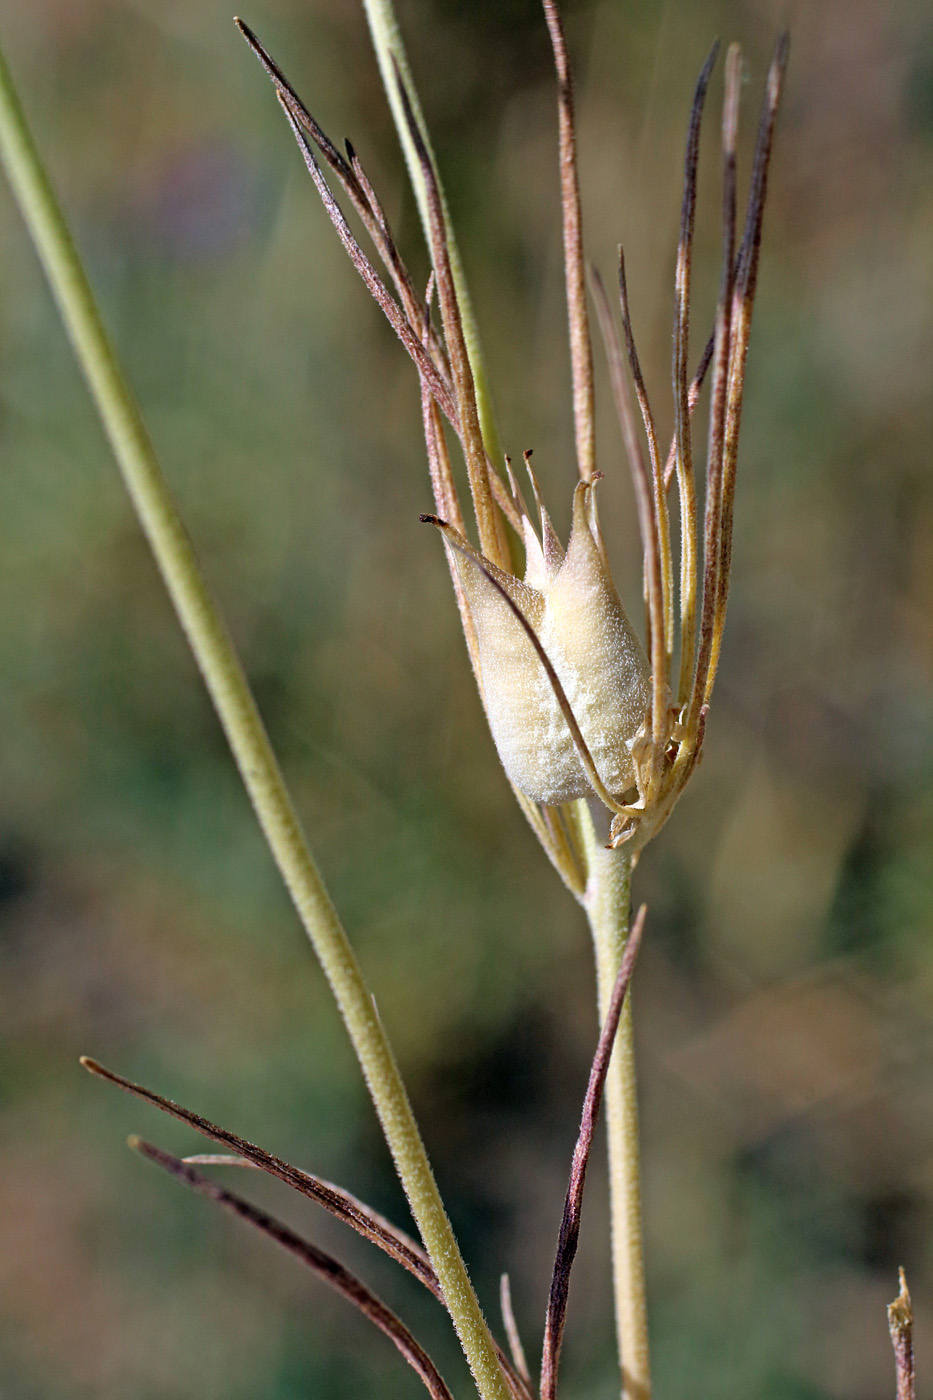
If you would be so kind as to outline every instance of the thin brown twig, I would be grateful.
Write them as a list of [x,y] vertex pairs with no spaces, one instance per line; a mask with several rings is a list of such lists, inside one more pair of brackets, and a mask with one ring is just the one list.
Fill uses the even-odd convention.
[[[350,141],[346,140],[347,154],[346,160],[308,110],[280,68],[250,28],[238,18],[236,24],[273,83],[307,162],[309,154],[306,141],[298,137],[296,126],[314,142],[324,160],[340,181],[392,279],[410,328],[416,327],[420,318],[420,308],[411,277],[399,252],[384,209]],[[460,416],[453,410],[454,392],[447,349],[428,320],[421,344],[443,386],[442,397],[436,394],[436,382],[429,371],[427,377],[433,394],[460,436]],[[325,202],[325,206],[355,265],[414,360],[423,381],[426,377],[424,364],[406,339],[395,318],[350,247],[335,213],[336,205],[326,199],[313,169],[312,174]],[[484,451],[487,473],[495,502],[515,530],[520,531],[520,522],[509,497],[488,456]]]
[[432,161],[413,113],[404,83],[396,72],[398,91],[411,139],[421,165],[428,206],[432,262],[436,277],[438,298],[457,403],[460,439],[462,443],[482,553],[500,567],[508,568],[510,562],[507,543],[493,498],[489,466],[481,431],[474,383],[449,253],[443,204]]
[[[418,325],[420,308],[411,277],[399,252],[384,209],[350,141],[346,140],[347,160],[343,157],[305,106],[279,67],[246,24],[237,19],[237,25],[275,85],[280,101],[294,131],[297,125],[314,143],[343,186],[391,277],[410,328]],[[459,434],[459,419],[452,409],[454,392],[447,349],[428,319],[421,341],[443,387],[443,396],[438,398],[435,381],[407,342],[390,309],[385,305],[371,281],[353,254],[335,217],[334,208],[325,197],[325,206],[365,282],[414,359],[422,382],[426,377],[434,395]],[[495,501],[514,529],[520,530],[520,523],[509,498],[487,455],[486,467]],[[308,153],[305,141],[298,139],[307,163]],[[315,178],[319,191],[322,184]]]
[[365,217],[365,201],[361,200],[359,190],[354,191],[352,174],[343,157],[312,116],[279,66],[251,28],[238,17],[234,17],[234,23],[273,83],[278,93],[294,111],[296,117],[315,142],[325,159],[342,181],[348,193],[352,195],[361,217]]
[[[440,1285],[427,1254],[411,1236],[344,1189],[293,1166],[175,1102],[108,1069],[89,1057],[82,1057],[80,1062],[90,1073],[116,1086],[193,1128],[203,1136],[230,1148],[238,1159],[277,1178],[313,1201],[391,1257],[417,1279],[442,1306],[446,1305]],[[493,1340],[511,1390],[520,1400],[524,1400],[523,1387],[503,1349]]]
[[[237,26],[273,83],[285,110],[313,141],[325,161],[340,181],[392,279],[409,324],[414,327],[418,320],[418,298],[412,279],[400,254],[384,208],[349,139],[345,141],[347,155],[345,159],[301,100],[292,84],[252,30],[241,19],[235,19]],[[453,389],[450,380],[450,369],[445,347],[429,323],[422,340],[445,386],[449,401],[453,404]]]
[[[347,138],[345,142],[347,158],[384,243],[385,252],[381,253],[381,245],[377,244],[388,269],[393,276],[408,319],[414,327],[418,324],[419,303],[412,279],[400,254],[384,208],[362,165],[351,141]],[[445,347],[428,316],[421,338],[438,367],[446,384],[450,385],[450,368]]]
[[230,1213],[252,1225],[296,1257],[349,1302],[390,1339],[419,1377],[434,1400],[453,1400],[452,1394],[428,1355],[401,1321],[369,1288],[335,1259],[253,1204],[220,1186],[186,1163],[139,1138],[131,1137],[128,1142],[132,1148],[200,1195],[214,1202]]
[[681,533],[680,610],[681,620],[679,677],[677,689],[678,705],[686,702],[695,659],[697,594],[697,515],[687,370],[690,312],[690,287],[695,219],[700,127],[709,80],[719,51],[718,39],[713,45],[698,78],[691,109],[685,158],[682,207],[675,280],[675,308],[672,369],[675,422],[675,467],[679,488]]
[[[410,276],[400,256],[383,207],[356,154],[351,142],[347,139],[346,144],[350,165],[383,236],[385,251],[382,255],[398,287],[408,319],[412,326],[418,326],[420,309],[414,297]],[[452,401],[454,394],[449,356],[445,344],[434,328],[429,314],[422,318],[420,338],[434,361]],[[521,530],[520,520],[507,491],[486,452],[486,469],[494,500],[512,527],[518,534]],[[456,488],[450,475],[450,488],[456,497]],[[436,274],[432,268],[431,285],[436,284]],[[462,516],[458,499],[456,514]],[[429,294],[427,301],[429,307],[431,298]]]
[[[398,251],[382,207],[350,145],[348,163],[305,106],[288,79],[250,28],[237,18],[237,26],[271,80],[327,212],[352,262],[413,360],[421,378],[427,380],[432,393],[456,431],[460,432],[446,358],[435,337],[427,344],[420,342],[413,331],[418,304],[411,280]],[[312,141],[345,190],[393,280],[404,311],[389,293],[354,237],[318,165],[308,141]]]
[[707,699],[719,589],[720,551],[723,515],[724,442],[731,341],[733,291],[735,286],[736,146],[741,53],[737,45],[732,44],[727,55],[722,125],[722,265],[720,293],[717,308],[706,469],[706,492],[704,530],[704,575],[699,637],[687,723],[688,732],[694,728],[700,705]]
[[237,1155],[311,1199],[388,1254],[416,1277],[434,1296],[443,1301],[439,1284],[425,1252],[416,1241],[349,1193],[291,1165],[245,1139],[165,1097],[118,1074],[88,1057],[82,1057],[80,1064],[94,1076],[103,1079],[186,1124],[205,1137],[229,1148]]
[[[460,414],[453,407],[455,400],[447,349],[427,319],[419,344],[434,370],[427,368],[416,344],[410,344],[399,318],[380,292],[375,272],[367,266],[362,250],[351,246],[349,229],[316,166],[305,138],[309,137],[344,188],[393,281],[410,330],[419,324],[421,308],[410,275],[398,249],[384,209],[349,139],[346,160],[302,102],[287,78],[249,27],[239,19],[237,25],[274,84],[281,103],[330,216],[355,266],[414,360],[420,375],[461,438]],[[519,522],[507,493],[486,456],[486,468],[494,498],[511,525],[518,531]]]
[[596,469],[593,359],[586,299],[586,279],[577,157],[572,69],[556,0],[542,0],[554,57],[559,89],[559,150],[564,259],[571,359],[577,463],[581,479],[590,481]]
[[547,1309],[540,1390],[541,1400],[555,1400],[557,1374],[569,1292],[570,1276],[578,1245],[582,1204],[587,1168],[605,1083],[625,996],[629,986],[640,947],[647,907],[641,905],[628,937],[590,1073],[562,1216]]
[[768,170],[778,109],[789,52],[789,36],[785,31],[778,40],[769,70],[760,119],[744,229],[737,266],[723,451],[722,521],[715,619],[709,671],[704,695],[708,702],[717,669],[726,609],[731,561],[732,531],[739,434],[751,320],[756,288]]
[[753,297],[755,292],[768,176],[775,127],[789,55],[790,38],[786,30],[779,35],[769,68],[759,121],[751,182],[748,195],[746,221],[739,253],[739,264],[737,278],[743,297]]
[[912,1304],[903,1268],[899,1268],[899,1295],[887,1308],[889,1331],[895,1356],[896,1372],[896,1400],[915,1400],[915,1383],[913,1341],[913,1319]]
[[414,309],[417,305],[417,298],[411,278],[399,254],[384,211],[349,142],[346,160],[309,111],[281,69],[249,26],[237,17],[234,22],[271,80],[285,108],[313,141],[327,164],[340,181],[392,278],[409,321],[414,324]]
[[279,93],[279,99],[326,210],[351,261],[413,361],[420,375],[425,378],[435,399],[458,433],[460,429],[457,409],[438,369],[425,347],[417,337],[401,308],[382,282],[370,261],[360,247],[321,171],[310,145],[310,140],[288,104]]

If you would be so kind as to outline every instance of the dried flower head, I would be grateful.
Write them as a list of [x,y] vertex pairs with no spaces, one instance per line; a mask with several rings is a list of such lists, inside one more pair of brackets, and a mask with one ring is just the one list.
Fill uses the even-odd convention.
[[[633,338],[622,253],[619,259],[620,334],[598,273],[591,278],[617,412],[634,485],[643,546],[647,636],[643,648],[628,620],[612,579],[597,518],[593,371],[577,169],[572,76],[556,4],[543,0],[559,83],[560,171],[578,475],[568,551],[562,551],[531,474],[541,529],[536,533],[508,462],[504,481],[486,448],[492,431],[482,417],[447,215],[428,142],[402,74],[396,71],[397,92],[425,195],[433,268],[426,297],[418,297],[380,205],[352,147],[340,155],[252,33],[240,26],[270,76],[325,206],[349,254],[416,365],[421,385],[424,430],[437,514],[422,517],[442,529],[473,669],[503,767],[530,823],[567,884],[581,897],[586,879],[573,802],[595,798],[609,811],[608,845],[628,844],[633,857],[667,819],[699,758],[721,644],[728,587],[739,428],[769,160],[788,47],[786,34],[778,43],[768,75],[741,238],[736,238],[736,147],[741,59],[737,45],[727,54],[722,125],[722,267],[715,326],[691,380],[688,373],[690,288],[700,125],[717,44],[699,75],[689,121],[675,290],[673,370],[674,440],[663,458]],[[700,527],[690,419],[709,370],[710,396],[703,523]],[[390,292],[351,232],[320,169],[319,156],[338,179],[364,225],[393,285]],[[463,450],[479,546],[469,541],[441,419],[447,418]],[[524,578],[513,572],[508,526],[525,548]],[[676,581],[670,497],[676,482],[680,551]],[[430,311],[436,295],[441,325],[435,328]],[[637,428],[631,388],[640,410],[641,430]]]

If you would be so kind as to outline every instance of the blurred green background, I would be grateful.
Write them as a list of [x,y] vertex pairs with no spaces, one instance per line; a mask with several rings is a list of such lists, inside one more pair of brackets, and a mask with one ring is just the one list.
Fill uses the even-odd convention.
[[[933,1324],[933,809],[930,736],[933,483],[929,464],[933,264],[933,20],[920,0],[575,1],[564,8],[577,74],[588,251],[611,277],[616,242],[625,241],[640,351],[666,433],[672,272],[683,136],[694,76],[716,33],[746,48],[744,166],[775,31],[789,21],[794,45],[773,173],[745,416],[730,621],[702,770],[635,878],[652,911],[638,986],[652,1330],[658,1394],[666,1400],[880,1400],[894,1392],[884,1310],[903,1262],[915,1295],[921,1375],[928,1386]],[[440,547],[416,516],[430,506],[414,373],[338,247],[266,81],[217,0],[0,0],[1,31],[33,122],[161,454],[246,662],[320,860],[395,1040],[451,1212],[489,1311],[508,1267],[527,1344],[536,1356],[566,1174],[595,1033],[586,930],[508,795],[473,691]],[[287,1400],[423,1393],[391,1348],[291,1261],[156,1174],[122,1146],[133,1130],[182,1152],[200,1149],[192,1134],[81,1074],[76,1057],[87,1052],[407,1219],[341,1028],[264,848],[130,510],[6,187],[0,187],[0,1387],[5,1400]],[[448,187],[487,346],[507,449],[532,448],[558,528],[567,531],[573,466],[556,183],[554,89],[543,22],[534,0],[406,0],[400,15]],[[253,0],[244,12],[333,137],[351,135],[420,277],[427,268],[360,8],[354,0]],[[601,1159],[594,1164],[571,1306],[562,1394],[571,1400],[615,1394]],[[437,1307],[331,1222],[251,1176],[250,1192],[360,1268],[424,1339],[462,1395],[465,1375]],[[637,617],[640,567],[632,501],[602,378],[601,510],[619,584]],[[716,289],[716,79],[702,175],[695,337],[707,326]]]

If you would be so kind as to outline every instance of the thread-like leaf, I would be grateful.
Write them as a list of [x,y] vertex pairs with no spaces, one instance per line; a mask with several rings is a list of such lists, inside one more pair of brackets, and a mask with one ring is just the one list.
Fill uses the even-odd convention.
[[468,288],[427,127],[391,0],[363,0],[376,55],[398,136],[402,147],[426,237],[430,243],[428,200],[422,173],[422,159],[416,150],[409,131],[409,121],[403,109],[400,86],[414,115],[422,143],[431,161],[434,182],[440,194],[447,234],[447,243],[474,383],[485,448],[489,461],[498,462],[502,456],[478,329],[473,315]]
[[541,1374],[541,1400],[554,1400],[572,1267],[577,1250],[586,1173],[605,1083],[625,996],[630,984],[641,942],[647,908],[642,904],[629,933],[590,1073],[563,1211],[548,1303]]
[[691,717],[695,715],[701,702],[708,697],[714,636],[717,625],[717,600],[720,592],[721,544],[723,520],[723,477],[727,403],[732,342],[733,293],[736,275],[735,246],[736,198],[736,147],[741,54],[737,45],[731,45],[727,56],[722,125],[722,263],[720,292],[717,307],[706,468],[706,493],[704,527],[704,573],[697,656],[694,663],[694,681],[690,705]]
[[433,163],[411,105],[401,74],[397,70],[398,93],[411,141],[419,160],[427,201],[432,262],[437,282],[438,297],[459,415],[460,433],[473,501],[481,551],[500,567],[508,568],[510,560],[503,529],[493,501],[491,476],[480,423],[474,382],[450,255],[444,206]]
[[192,1166],[137,1137],[130,1137],[128,1145],[200,1195],[214,1202],[230,1213],[250,1224],[296,1257],[349,1302],[391,1340],[422,1381],[433,1400],[453,1400],[451,1393],[428,1355],[401,1321],[376,1294],[334,1258],[261,1209],[206,1177]]
[[[339,205],[325,179],[311,147],[312,140],[340,179],[378,247],[381,241],[378,221],[367,208],[367,201],[355,173],[310,114],[278,67],[253,33],[242,21],[236,20],[239,29],[275,85],[279,100],[325,208],[351,261],[430,388],[433,396],[459,433],[459,419],[450,389],[426,348],[416,334],[405,312],[386,287],[354,236]],[[391,255],[386,248],[384,258],[393,269]]]
[[570,340],[576,449],[579,474],[583,480],[590,480],[596,472],[595,418],[593,362],[586,297],[586,280],[578,170],[572,71],[562,24],[556,0],[542,0],[558,78],[559,147],[562,219],[566,292]]
[[[239,1136],[165,1097],[108,1069],[89,1057],[82,1057],[80,1063],[91,1074],[113,1084],[193,1128],[202,1135],[231,1149],[235,1156],[225,1159],[217,1154],[199,1154],[184,1160],[193,1164],[246,1165],[265,1171],[306,1196],[391,1257],[411,1274],[446,1308],[443,1292],[426,1252],[411,1236],[344,1189],[289,1164]],[[493,1338],[493,1345],[501,1363],[511,1392],[521,1398],[524,1394],[522,1383],[498,1343]]]
[[345,1191],[285,1162],[245,1139],[165,1097],[122,1076],[88,1057],[82,1057],[81,1064],[88,1071],[188,1125],[203,1136],[227,1147],[236,1155],[302,1193],[386,1252],[416,1277],[443,1303],[443,1298],[436,1276],[424,1251],[412,1238]]
[[708,702],[717,667],[728,595],[739,434],[751,321],[756,288],[767,180],[775,126],[789,51],[789,35],[785,32],[779,38],[769,70],[760,118],[744,231],[737,260],[723,447],[723,479],[717,596],[710,664],[703,698]]
[[680,663],[677,696],[680,705],[686,702],[695,659],[697,594],[697,517],[687,370],[690,310],[690,286],[695,219],[700,127],[709,80],[719,49],[718,39],[713,45],[697,81],[691,109],[685,159],[683,194],[675,282],[675,308],[672,371],[675,419],[675,467],[679,486],[681,530],[680,612],[681,616]]

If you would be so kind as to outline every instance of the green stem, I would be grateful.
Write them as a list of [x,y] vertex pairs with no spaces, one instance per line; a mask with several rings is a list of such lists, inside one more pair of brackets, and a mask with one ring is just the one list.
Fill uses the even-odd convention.
[[387,1142],[483,1400],[508,1400],[508,1393],[483,1315],[442,1203],[397,1064],[354,953],[316,867],[240,663],[216,605],[201,574],[194,550],[160,467],[131,390],[116,359],[78,255],[33,142],[8,69],[0,51],[0,155],[140,521],[224,729],[263,832],[332,989],[374,1103]]
[[447,235],[448,251],[474,384],[482,436],[487,454],[497,469],[503,459],[481,343],[447,203],[433,150],[391,0],[363,0],[377,59],[416,198],[427,243],[431,247],[430,218],[428,196],[421,165],[406,122],[393,64],[394,60],[432,165],[441,199]]
[[[621,1368],[623,1400],[650,1400],[651,1391],[642,1218],[638,1110],[631,991],[627,995],[606,1082],[605,1098],[608,1141],[612,1258],[616,1326]],[[584,904],[593,936],[600,1022],[605,1018],[628,932],[630,911],[631,858],[624,847],[607,851],[597,839],[591,820],[585,821],[588,875]]]

